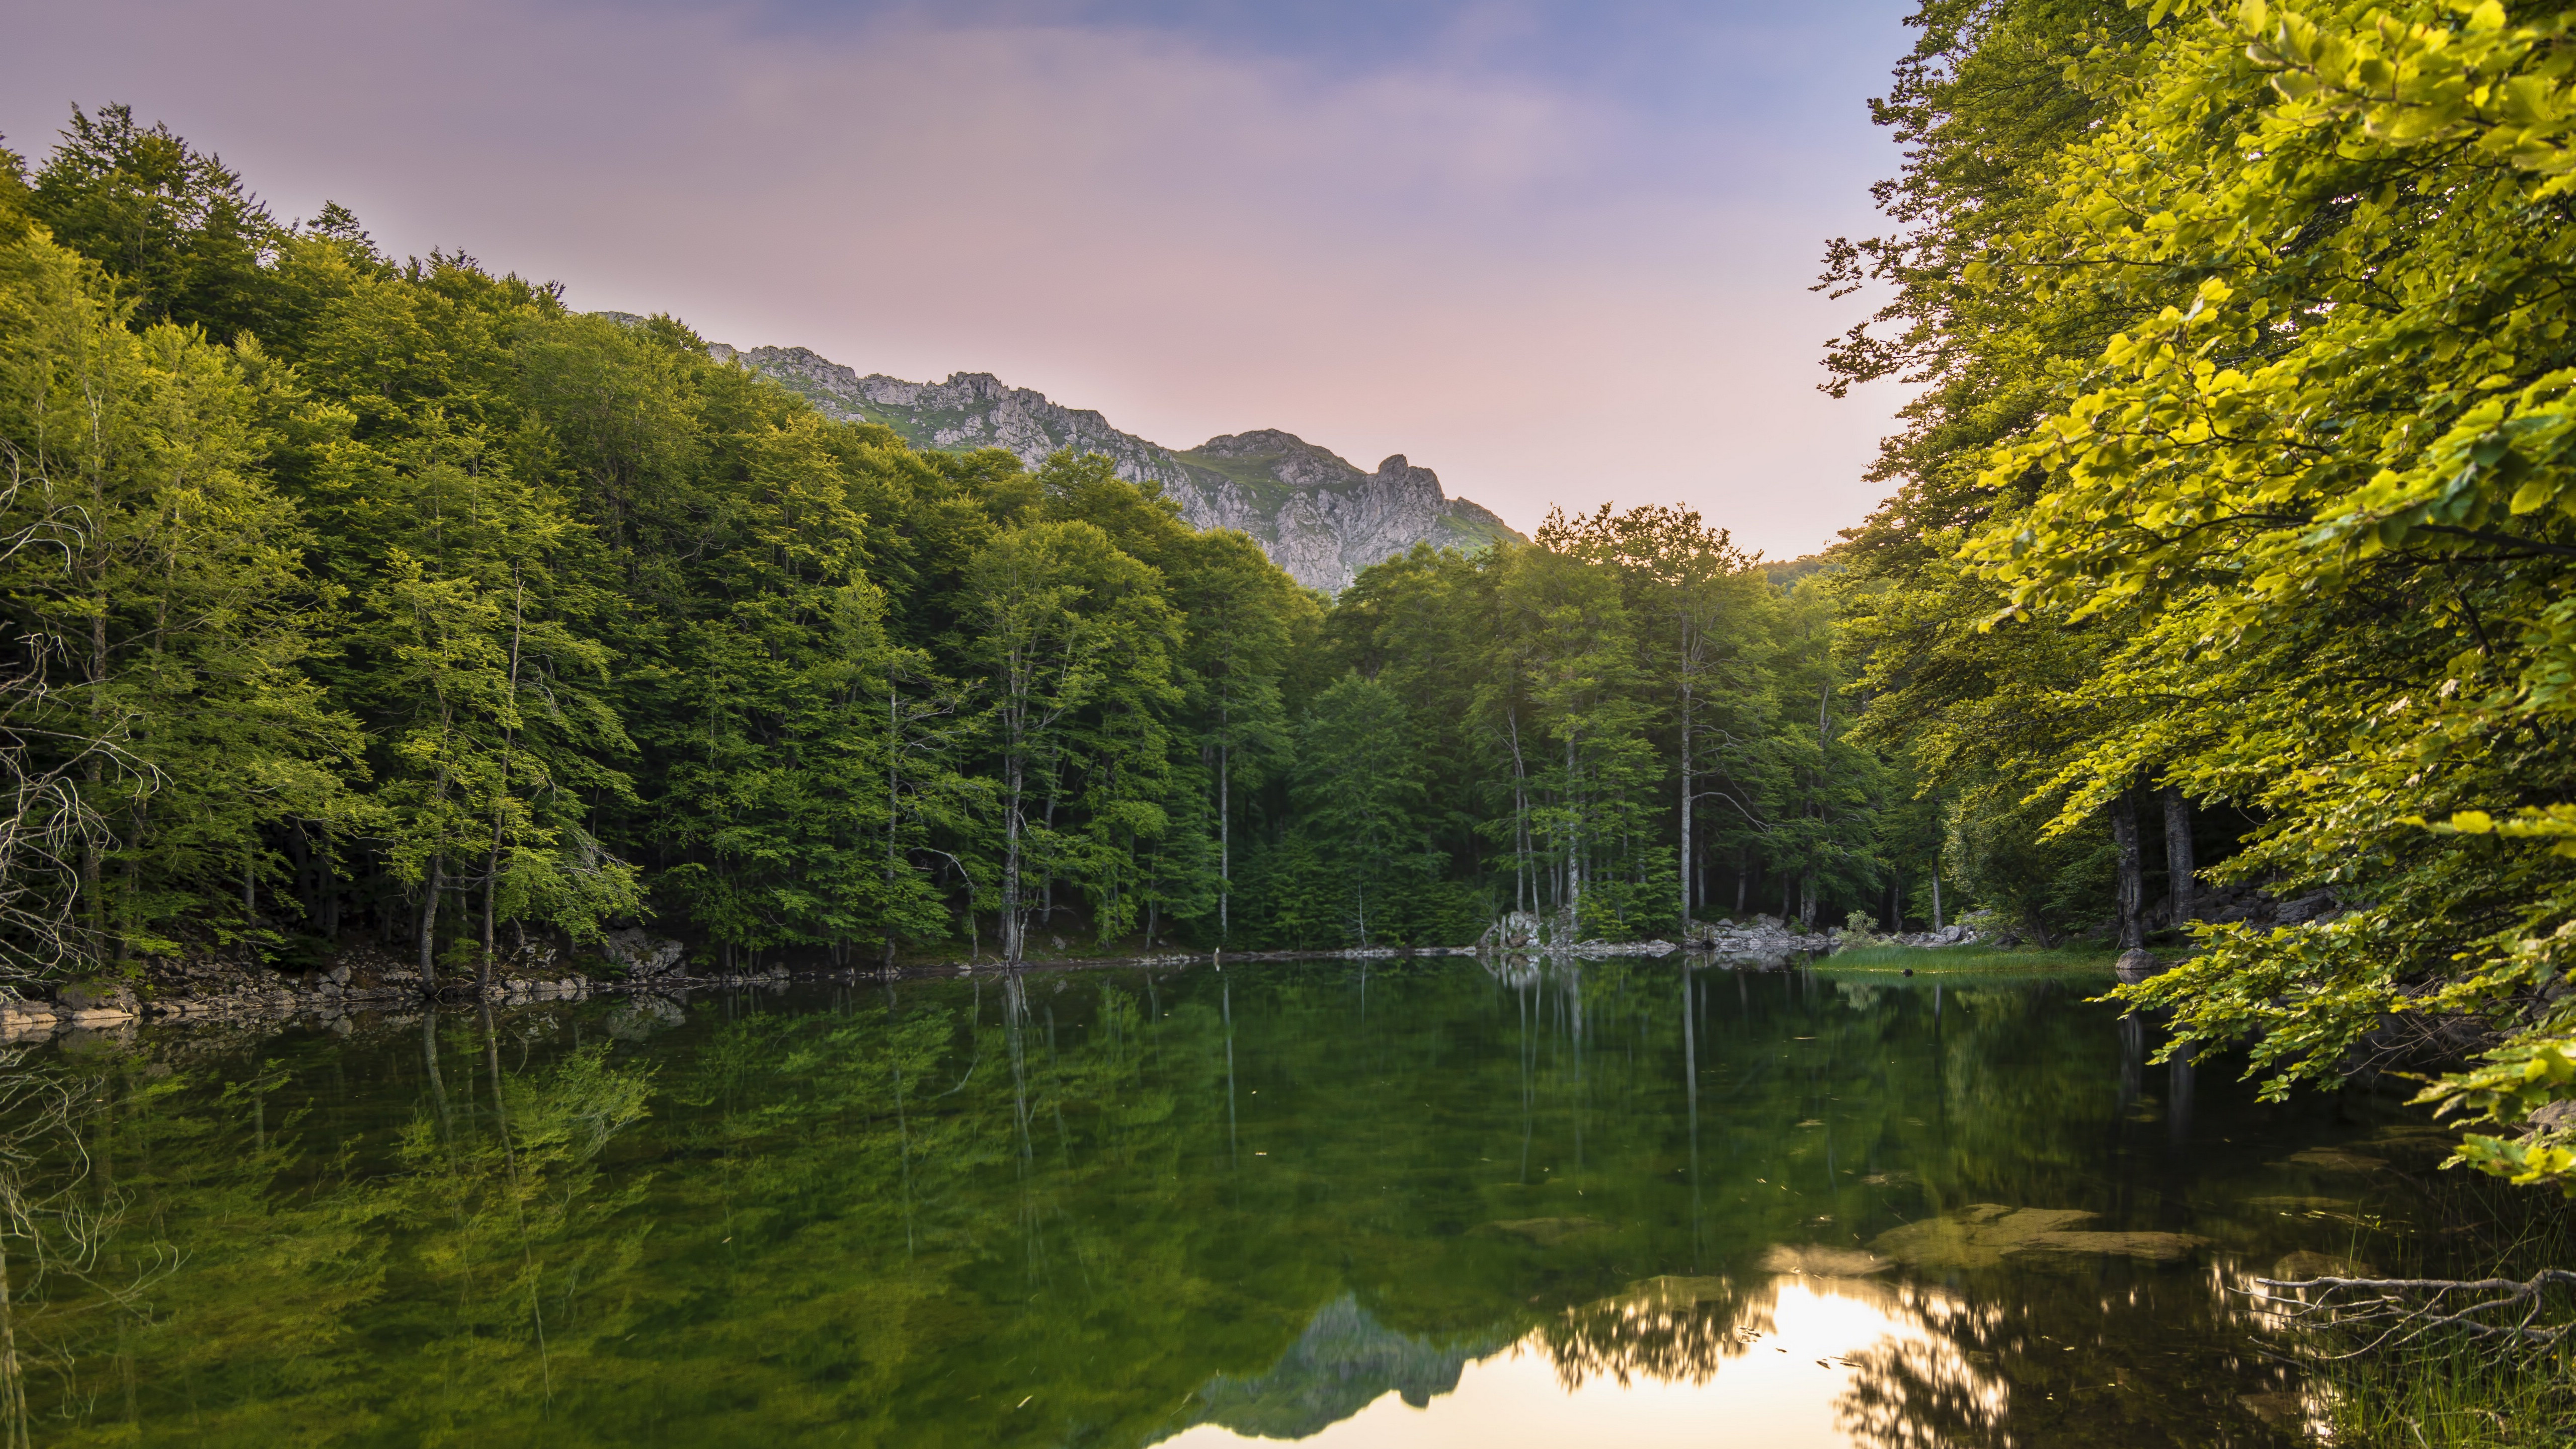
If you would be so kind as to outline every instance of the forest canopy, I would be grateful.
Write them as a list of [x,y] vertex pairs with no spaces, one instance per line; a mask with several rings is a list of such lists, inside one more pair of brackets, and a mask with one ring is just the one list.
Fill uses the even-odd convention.
[[1847,619],[1873,700],[1861,736],[1898,751],[2008,849],[2046,853],[2109,824],[2124,858],[2138,851],[2141,819],[2227,809],[2245,823],[2245,847],[2204,876],[2331,903],[2299,921],[2194,925],[2190,959],[2123,994],[2171,1012],[2188,1040],[2244,1044],[2271,1093],[2370,1067],[2471,1067],[2434,1083],[2425,1098],[2494,1130],[2469,1136],[2465,1158],[2521,1182],[2576,1182],[2576,1021],[2565,1002],[2576,923],[2576,690],[2576,492],[2569,315],[2576,61],[2562,8],[2533,4],[2128,5],[2067,0],[1932,0],[1878,115],[1909,148],[1905,172],[1880,189],[1889,235],[1830,247],[1825,289],[1882,288],[1883,306],[1830,349],[1831,389],[1899,376],[1922,386],[1877,469],[1894,496],[1849,538]]
[[1697,514],[1655,507],[1554,518],[1536,542],[1470,555],[1421,548],[1371,569],[1335,600],[1302,590],[1241,532],[1200,530],[1097,457],[915,451],[882,427],[830,419],[663,316],[638,324],[570,311],[559,292],[460,255],[388,256],[345,208],[280,222],[214,153],[114,105],[75,114],[49,156],[0,163],[0,568],[9,614],[0,782],[9,792],[0,945],[20,978],[130,973],[154,957],[221,952],[300,969],[369,947],[449,981],[641,922],[722,969],[1068,950],[1067,939],[1135,948],[1467,944],[1507,910],[1543,915],[1559,939],[1671,935],[1687,917],[1769,910],[1812,923],[1925,915],[1938,826],[1892,752],[1853,740],[1853,673],[1822,572],[1787,589]]
[[2576,1024],[2563,1005],[2576,912],[2576,589],[2576,365],[2567,322],[2576,58],[2561,11],[2485,3],[2182,8],[2107,0],[1928,0],[1877,117],[1907,148],[1879,237],[1831,243],[1820,289],[1878,301],[1826,354],[1828,392],[1898,378],[1916,388],[1874,471],[1890,497],[1826,556],[1774,570],[1696,512],[1610,505],[1554,513],[1530,543],[1390,558],[1331,599],[1300,589],[1242,533],[1198,530],[1102,458],[914,450],[885,428],[834,419],[720,354],[679,321],[575,314],[558,291],[452,253],[395,259],[342,207],[283,223],[217,157],[117,106],[78,112],[41,163],[0,160],[0,567],[11,628],[0,706],[0,948],[20,978],[129,973],[150,958],[224,952],[293,967],[370,945],[447,979],[643,922],[721,967],[1102,949],[1462,944],[1521,912],[1559,942],[1665,936],[1758,911],[1814,927],[1928,924],[1969,909],[1993,937],[2159,948],[2182,964],[2125,992],[2199,1042],[2242,1045],[2272,1093],[2370,1068],[2442,1071],[2427,1099],[2485,1124],[2466,1157],[2523,1182],[2576,1182]]

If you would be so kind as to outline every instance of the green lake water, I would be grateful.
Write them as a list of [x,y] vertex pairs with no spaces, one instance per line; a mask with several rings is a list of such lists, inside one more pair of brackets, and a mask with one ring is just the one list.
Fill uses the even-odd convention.
[[1501,966],[1447,959],[988,975],[416,1016],[254,1037],[172,1029],[23,1050],[5,1074],[10,1320],[36,1445],[1222,1446],[1254,1437],[1332,1445],[2191,1445],[2288,1443],[2301,1391],[2235,1290],[2299,1252],[2399,1267],[2441,1239],[2415,1184],[2441,1151],[2390,1092],[2260,1105],[2229,1070],[2148,1064],[2156,1033],[2087,998],[2109,979],[1688,970],[1678,961]]

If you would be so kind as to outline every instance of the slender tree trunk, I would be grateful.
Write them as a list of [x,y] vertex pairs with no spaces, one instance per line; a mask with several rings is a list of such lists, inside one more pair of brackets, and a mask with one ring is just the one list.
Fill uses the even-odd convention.
[[515,737],[515,702],[523,639],[524,589],[520,563],[513,561],[514,607],[506,708],[511,712],[504,722],[501,769],[493,809],[492,834],[482,892],[480,989],[487,993],[491,989],[496,945],[497,880],[504,841],[506,803]]
[[2138,818],[2134,791],[2124,790],[2111,803],[2111,825],[2117,860],[2119,946],[2123,951],[2143,946],[2143,875]]
[[1931,877],[1932,909],[1932,919],[1933,929],[1937,931],[1944,928],[1943,906],[1941,891],[1941,881],[1938,860],[1936,856]]
[[[102,591],[92,623],[89,671],[89,732],[92,745],[85,771],[89,805],[95,808],[103,786],[103,760],[97,745],[104,731],[105,714],[103,696],[108,660],[104,564],[100,564],[96,579]],[[102,847],[94,831],[83,833],[81,880],[89,917],[88,954],[92,963],[105,959],[107,951],[102,869]]]
[[443,854],[433,856],[424,881],[424,893],[418,933],[418,951],[419,969],[424,989],[433,989],[436,984],[434,953],[435,923],[444,884],[443,869]]
[[[1229,940],[1230,930],[1230,750],[1226,741],[1221,738],[1218,753],[1220,848],[1220,941]],[[1229,727],[1221,717],[1221,729]]]
[[[883,868],[886,902],[891,906],[897,874],[897,824],[899,809],[901,729],[898,690],[890,678],[888,686],[888,814]],[[883,943],[883,966],[890,980],[895,963],[895,931],[890,915],[885,923]]]
[[2164,819],[2166,855],[2171,897],[2171,925],[2178,929],[2196,917],[2196,870],[2192,826],[2192,807],[2177,786],[2167,785],[2161,792]]
[[1576,784],[1576,747],[1573,733],[1569,729],[1566,742],[1567,801],[1569,826],[1566,859],[1566,875],[1565,916],[1570,940],[1581,940],[1582,931],[1580,916],[1582,884],[1581,826],[1580,799]]
[[1001,957],[1007,965],[1015,966],[1022,960],[1023,934],[1020,905],[1022,824],[1021,817],[1024,777],[1022,761],[1015,754],[1006,764],[1005,852],[1001,897]]
[[333,837],[325,834],[316,852],[317,887],[320,922],[324,938],[336,948],[342,928],[342,892]]
[[1679,909],[1681,928],[1687,933],[1694,915],[1693,828],[1694,801],[1693,744],[1693,695],[1686,686],[1682,693],[1682,715],[1680,745],[1680,884]]
[[1516,900],[1519,911],[1525,914],[1532,910],[1531,860],[1527,780],[1527,772],[1517,726],[1517,707],[1507,705],[1506,718],[1507,735],[1513,761],[1514,823],[1514,861]]

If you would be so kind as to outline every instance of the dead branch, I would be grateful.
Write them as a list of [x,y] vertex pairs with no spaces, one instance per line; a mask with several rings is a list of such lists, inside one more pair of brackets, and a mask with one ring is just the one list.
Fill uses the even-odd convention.
[[2337,1361],[2414,1347],[2438,1335],[2492,1347],[2547,1347],[2561,1342],[2576,1321],[2543,1322],[2553,1286],[2576,1290],[2576,1270],[2552,1268],[2524,1280],[2508,1278],[2464,1279],[2323,1277],[2298,1280],[2256,1278],[2260,1291],[2247,1294],[2292,1327],[2362,1335],[2357,1345],[2339,1352],[2316,1351],[2317,1358]]

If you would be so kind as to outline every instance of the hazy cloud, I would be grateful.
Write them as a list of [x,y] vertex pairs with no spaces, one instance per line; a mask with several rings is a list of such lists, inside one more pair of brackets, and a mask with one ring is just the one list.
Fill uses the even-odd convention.
[[[1527,5],[1442,6],[1365,54],[1213,11],[1059,5],[945,10],[463,3],[395,8],[302,3],[17,5],[0,71],[0,123],[21,151],[40,153],[70,104],[123,100],[223,153],[286,215],[340,199],[395,250],[461,246],[495,266],[565,282],[576,307],[672,311],[718,340],[804,344],[857,367],[919,378],[989,370],[1176,447],[1242,428],[1282,426],[1369,464],[1400,450],[1525,528],[1552,502],[1686,500],[1775,554],[1811,550],[1875,499],[1859,479],[1893,399],[1832,403],[1813,392],[1819,342],[1851,318],[1803,290],[1823,236],[1867,225],[1865,185],[1894,159],[1861,121],[1860,101],[1902,41],[1891,6],[1859,5],[1788,28],[1766,9],[1727,31],[1641,13],[1637,31],[1566,40],[1567,11]],[[1710,97],[1676,85],[1670,52],[1708,54]]]

